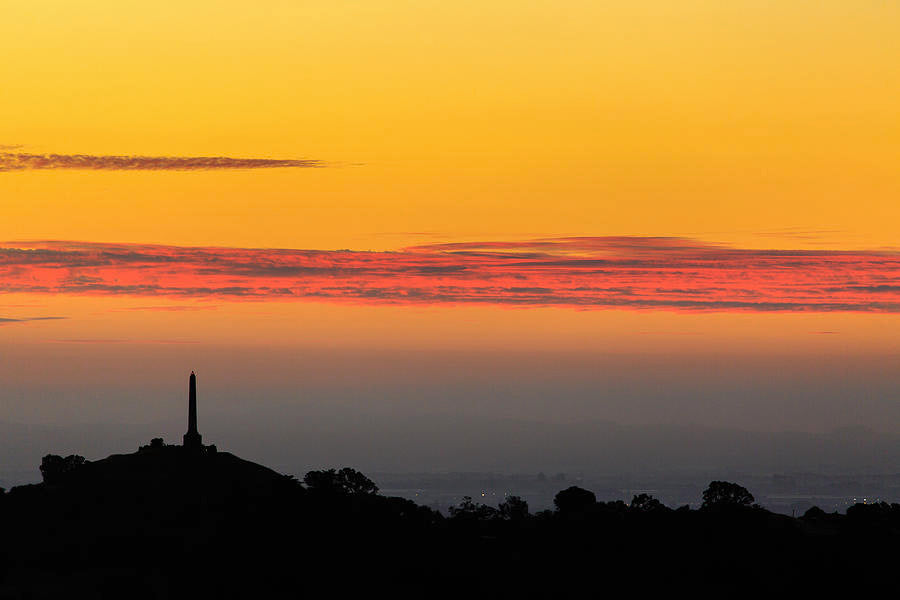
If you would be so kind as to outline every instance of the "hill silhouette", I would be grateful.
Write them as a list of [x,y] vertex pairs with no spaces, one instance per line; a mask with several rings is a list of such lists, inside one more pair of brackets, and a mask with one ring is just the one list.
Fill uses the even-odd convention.
[[[138,491],[142,494],[178,489],[185,494],[196,494],[225,496],[233,490],[239,488],[251,492],[268,495],[284,480],[284,476],[264,466],[239,458],[228,452],[190,452],[179,446],[163,446],[158,447],[146,446],[134,453],[113,455],[101,460],[85,463],[69,473],[65,473],[60,481],[42,487],[49,493],[90,493],[93,489],[119,492]],[[22,493],[33,486],[22,486],[14,489],[16,493]]]
[[525,501],[512,496],[495,508],[465,498],[445,516],[408,500],[381,496],[375,483],[354,469],[312,471],[301,481],[211,447],[193,450],[156,441],[136,452],[87,463],[78,457],[44,457],[44,483],[16,487],[0,496],[0,598],[295,598],[324,594],[334,598],[390,594],[394,597],[456,597],[474,592],[503,597],[575,597],[599,595],[628,585],[642,593],[679,590],[832,591],[842,586],[890,585],[900,537],[900,504],[856,505],[845,516],[812,509],[799,519],[774,514],[754,505],[751,492],[732,482],[711,482],[700,509],[666,507],[645,493],[630,500],[599,501],[591,491],[572,486],[557,494],[555,510],[531,514]]

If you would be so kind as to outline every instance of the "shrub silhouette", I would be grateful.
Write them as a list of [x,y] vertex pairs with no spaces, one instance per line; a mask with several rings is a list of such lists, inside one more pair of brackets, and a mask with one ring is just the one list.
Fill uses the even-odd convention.
[[754,497],[746,488],[734,483],[722,481],[712,481],[703,493],[703,502],[701,508],[707,509],[716,508],[727,508],[745,506],[751,505],[754,501]]

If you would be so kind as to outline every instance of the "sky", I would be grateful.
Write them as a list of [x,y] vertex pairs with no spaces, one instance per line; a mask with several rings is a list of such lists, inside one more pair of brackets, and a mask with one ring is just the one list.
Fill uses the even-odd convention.
[[398,426],[413,417],[508,419],[540,423],[614,422],[813,432],[860,426],[900,435],[900,169],[900,37],[900,4],[889,2],[713,0],[407,2],[402,0],[233,2],[226,0],[147,4],[37,0],[2,5],[0,124],[0,422],[52,425],[162,423],[181,415],[188,372],[198,371],[202,422],[242,425],[260,440],[272,419],[324,419],[340,430],[341,415],[377,415]]

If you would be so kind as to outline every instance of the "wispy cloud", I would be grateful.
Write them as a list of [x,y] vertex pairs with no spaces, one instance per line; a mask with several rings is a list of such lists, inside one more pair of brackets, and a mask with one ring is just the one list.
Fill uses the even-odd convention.
[[190,340],[178,340],[156,339],[145,340],[121,339],[85,338],[74,338],[72,339],[59,339],[45,340],[50,343],[69,344],[88,344],[92,345],[97,344],[101,345],[112,344],[139,344],[143,345],[148,344],[172,345],[193,344],[198,344],[198,341]]
[[0,317],[0,326],[13,323],[23,323],[36,321],[57,320],[64,319],[67,317],[53,316],[48,316],[46,317],[37,317],[15,318],[8,318]]
[[[70,170],[74,169],[91,170],[128,170],[177,171],[222,170],[287,168],[317,168],[327,166],[323,161],[310,159],[233,158],[229,157],[138,156],[51,154],[36,154],[13,152],[0,152],[0,171],[45,170]],[[0,146],[0,150],[7,150],[12,148]]]
[[237,301],[270,299],[378,304],[481,304],[511,306],[550,306],[589,309],[619,308],[694,311],[807,311],[900,312],[900,253],[818,250],[757,250],[715,245],[684,238],[646,237],[582,237],[511,242],[454,243],[421,245],[392,252],[377,252],[185,247],[67,242],[0,243],[0,291],[45,294],[90,294],[198,298]]
[[189,312],[205,310],[214,310],[218,309],[218,305],[157,305],[153,306],[134,306],[111,309],[116,312],[123,311],[138,311],[161,312]]
[[832,229],[811,229],[791,227],[772,230],[756,232],[756,235],[763,237],[791,239],[802,241],[820,240],[822,239],[831,238],[835,235],[845,233],[844,231]]

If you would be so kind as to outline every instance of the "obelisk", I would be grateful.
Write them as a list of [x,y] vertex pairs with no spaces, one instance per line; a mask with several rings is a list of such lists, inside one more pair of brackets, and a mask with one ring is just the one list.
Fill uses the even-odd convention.
[[188,430],[183,439],[183,446],[187,448],[198,449],[202,448],[202,437],[199,433],[197,427],[197,403],[196,376],[193,370],[190,375],[189,384],[189,401]]

